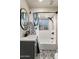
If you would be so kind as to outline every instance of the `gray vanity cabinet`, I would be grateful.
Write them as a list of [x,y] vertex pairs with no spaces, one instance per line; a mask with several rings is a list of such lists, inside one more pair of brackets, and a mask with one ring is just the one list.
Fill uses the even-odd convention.
[[20,59],[35,59],[35,41],[20,41]]

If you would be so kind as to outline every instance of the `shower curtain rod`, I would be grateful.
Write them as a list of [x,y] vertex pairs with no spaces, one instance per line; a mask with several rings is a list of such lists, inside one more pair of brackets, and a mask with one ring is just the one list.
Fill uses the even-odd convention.
[[59,11],[55,12],[33,12],[36,13],[56,13],[57,15],[58,12]]

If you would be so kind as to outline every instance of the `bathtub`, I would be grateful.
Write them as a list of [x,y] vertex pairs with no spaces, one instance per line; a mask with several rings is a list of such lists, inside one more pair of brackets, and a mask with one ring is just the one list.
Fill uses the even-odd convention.
[[[57,49],[56,40],[56,36],[52,35],[48,30],[41,30],[43,31],[39,31],[39,33],[38,40],[40,49],[52,50],[56,50]],[[51,39],[52,38],[54,39]]]

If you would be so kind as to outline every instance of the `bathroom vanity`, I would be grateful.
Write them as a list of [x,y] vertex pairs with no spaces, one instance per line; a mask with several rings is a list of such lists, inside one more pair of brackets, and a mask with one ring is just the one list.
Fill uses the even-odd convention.
[[36,43],[37,36],[35,35],[30,35],[26,37],[22,37],[20,41],[20,59],[35,59],[36,52],[37,48],[36,49],[37,45],[37,41]]

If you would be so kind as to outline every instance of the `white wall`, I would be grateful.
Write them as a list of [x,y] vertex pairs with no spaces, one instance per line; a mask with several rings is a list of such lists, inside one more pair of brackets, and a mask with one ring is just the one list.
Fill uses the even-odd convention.
[[[26,9],[28,14],[29,14],[29,7],[26,1],[27,0],[20,0],[20,8],[25,8]],[[20,37],[24,37],[23,36],[25,32],[26,31],[22,30],[21,26],[20,28]]]
[[53,12],[58,11],[58,8],[56,7],[52,7],[54,8],[32,8],[31,10],[34,12]]
[[29,7],[26,1],[27,0],[20,0],[20,8],[25,8],[29,14]]

